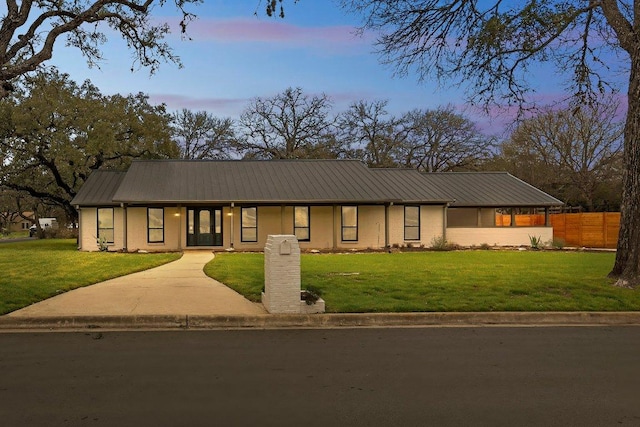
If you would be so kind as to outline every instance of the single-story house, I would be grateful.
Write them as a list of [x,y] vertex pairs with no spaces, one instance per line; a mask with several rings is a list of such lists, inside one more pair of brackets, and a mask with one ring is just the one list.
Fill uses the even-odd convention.
[[534,207],[548,212],[549,207],[563,205],[560,201],[507,173],[452,173],[422,174],[412,169],[373,169],[356,160],[201,161],[191,160],[139,160],[133,162],[127,171],[94,171],[71,203],[79,210],[79,250],[98,250],[100,242],[111,250],[175,251],[193,248],[263,250],[268,234],[292,234],[297,236],[301,249],[361,249],[400,246],[431,246],[436,238],[463,245],[529,245],[531,235],[539,236],[545,241],[553,239],[549,220],[541,227],[497,227],[494,218],[499,209]]

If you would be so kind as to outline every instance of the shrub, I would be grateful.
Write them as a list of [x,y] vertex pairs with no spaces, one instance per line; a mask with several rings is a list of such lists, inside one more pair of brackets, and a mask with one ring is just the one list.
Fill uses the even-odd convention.
[[444,236],[437,236],[432,239],[431,244],[431,249],[439,251],[449,251],[454,249],[458,246],[449,242],[448,242]]
[[78,229],[70,229],[65,227],[51,228],[53,227],[48,227],[43,230],[44,234],[44,238],[51,239],[69,239],[78,237]]
[[541,236],[533,236],[529,235],[530,243],[531,247],[533,250],[537,250],[541,249],[543,245],[542,244]]
[[552,246],[557,249],[563,249],[565,245],[565,243],[564,239],[554,237],[551,243]]
[[320,289],[314,286],[310,285],[305,289],[301,291],[301,299],[306,302],[307,305],[312,305],[316,303],[320,298],[322,293]]

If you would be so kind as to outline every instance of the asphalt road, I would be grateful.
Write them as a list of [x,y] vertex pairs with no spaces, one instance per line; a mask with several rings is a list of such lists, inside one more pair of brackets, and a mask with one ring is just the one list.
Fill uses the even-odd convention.
[[196,331],[148,332],[34,333],[0,334],[0,425],[5,426],[309,426],[640,426],[640,327],[530,328],[430,328],[386,329]]

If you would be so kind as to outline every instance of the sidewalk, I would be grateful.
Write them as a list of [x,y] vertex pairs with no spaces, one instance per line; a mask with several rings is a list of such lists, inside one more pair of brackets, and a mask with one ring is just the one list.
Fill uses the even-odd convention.
[[2,317],[9,318],[91,317],[102,316],[163,316],[220,315],[258,315],[267,313],[261,304],[251,302],[229,288],[205,275],[203,271],[204,265],[215,257],[211,251],[186,251],[179,260],[151,269],[70,291],[10,313]]

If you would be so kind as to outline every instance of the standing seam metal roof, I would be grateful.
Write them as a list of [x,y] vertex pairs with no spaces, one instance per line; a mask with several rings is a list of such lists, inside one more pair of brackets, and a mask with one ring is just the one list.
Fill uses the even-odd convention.
[[114,202],[114,195],[125,176],[126,172],[103,170],[95,170],[91,174],[71,202],[72,205],[93,206],[113,206],[118,204]]
[[441,173],[423,173],[422,176],[426,186],[454,201],[450,206],[455,207],[533,207],[560,206],[564,203],[546,193],[506,172],[445,172]]
[[113,198],[115,202],[132,203],[226,203],[230,202],[247,203],[368,203],[379,203],[404,200],[405,194],[411,201],[430,202],[444,202],[425,186],[420,185],[420,175],[414,171],[401,171],[394,178],[392,173],[375,173],[358,160],[315,160],[229,161],[156,160],[152,161],[134,161]]
[[434,173],[422,174],[412,169],[371,169],[358,160],[283,160],[261,161],[234,160],[228,161],[160,160],[133,161],[127,172],[94,171],[73,200],[74,205],[90,206],[127,204],[200,203],[308,203],[398,203],[449,204],[453,207],[500,207],[523,206],[539,207],[563,205],[563,203],[538,189],[505,172],[455,173]]

